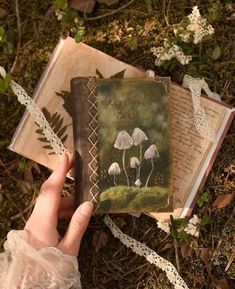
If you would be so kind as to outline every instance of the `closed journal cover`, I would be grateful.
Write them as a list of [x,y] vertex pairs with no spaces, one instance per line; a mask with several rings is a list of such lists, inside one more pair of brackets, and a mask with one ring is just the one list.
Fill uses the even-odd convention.
[[153,79],[123,79],[119,78],[103,79],[97,79],[93,77],[78,77],[71,80],[71,85],[73,116],[73,124],[75,159],[75,178],[76,200],[77,204],[87,200],[91,200],[96,203],[98,212],[106,213],[170,211],[171,207],[172,164],[171,151],[171,128],[169,92],[170,82],[169,78]]

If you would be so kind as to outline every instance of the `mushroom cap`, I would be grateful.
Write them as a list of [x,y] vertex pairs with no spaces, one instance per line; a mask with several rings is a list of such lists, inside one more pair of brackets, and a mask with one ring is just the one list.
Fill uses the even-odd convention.
[[138,158],[136,157],[131,157],[130,162],[130,167],[132,168],[136,168],[140,166],[140,162]]
[[108,170],[108,174],[111,175],[115,176],[116,175],[120,174],[121,172],[119,165],[117,162],[115,162],[111,164]]
[[133,132],[132,137],[134,144],[134,145],[138,145],[144,141],[147,141],[148,139],[147,135],[139,128],[135,128]]
[[120,150],[124,149],[128,149],[132,147],[133,143],[133,141],[130,135],[124,130],[123,130],[119,132],[114,145],[115,148]]
[[135,185],[139,187],[139,185],[140,187],[142,183],[141,182],[139,178],[135,181]]
[[144,156],[145,159],[152,159],[158,157],[160,157],[159,153],[157,149],[156,145],[152,144],[153,145],[150,145],[148,149],[145,151]]

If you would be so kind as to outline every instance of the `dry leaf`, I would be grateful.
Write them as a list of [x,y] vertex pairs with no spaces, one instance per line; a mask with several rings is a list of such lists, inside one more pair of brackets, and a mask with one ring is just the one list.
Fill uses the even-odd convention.
[[73,7],[73,9],[81,11],[81,12],[90,13],[93,11],[96,1],[94,0],[70,0],[69,4],[72,9]]
[[104,232],[100,230],[97,231],[96,230],[93,236],[92,242],[93,246],[94,247],[96,252],[97,252],[103,247],[107,244],[108,238],[107,234]]
[[214,207],[218,209],[223,208],[230,204],[233,200],[235,195],[235,193],[230,193],[232,194],[222,195],[218,196],[213,204],[213,208]]
[[184,244],[183,242],[180,246],[180,250],[183,257],[191,257],[192,255],[192,249],[188,244],[184,242]]
[[205,284],[205,279],[201,276],[190,273],[188,274],[190,279],[191,279],[195,282],[201,284]]
[[230,289],[230,285],[229,287],[227,280],[224,278],[217,281],[218,286],[219,284],[220,289]]
[[102,3],[104,3],[109,6],[113,4],[118,2],[120,0],[97,0],[97,2],[101,4]]

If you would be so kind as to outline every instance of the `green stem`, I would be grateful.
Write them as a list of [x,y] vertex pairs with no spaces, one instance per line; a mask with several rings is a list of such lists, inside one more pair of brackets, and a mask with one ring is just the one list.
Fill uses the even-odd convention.
[[149,186],[148,185],[148,183],[153,172],[154,168],[153,158],[152,160],[151,158],[151,166],[152,164],[151,170],[148,177],[146,181],[145,187]]
[[125,164],[125,154],[126,150],[124,148],[123,153],[122,159],[123,165],[123,169],[126,177],[127,183],[128,188],[129,186],[129,180],[126,169]]

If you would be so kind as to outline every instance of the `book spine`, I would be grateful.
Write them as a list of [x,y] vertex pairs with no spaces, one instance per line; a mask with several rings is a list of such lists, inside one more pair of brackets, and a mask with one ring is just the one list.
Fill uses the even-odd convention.
[[96,84],[95,77],[79,77],[71,80],[71,88],[73,116],[73,132],[74,144],[75,166],[75,205],[76,207],[83,202],[90,200],[98,203],[97,199],[99,194],[98,179],[98,144],[97,121],[97,113]]

